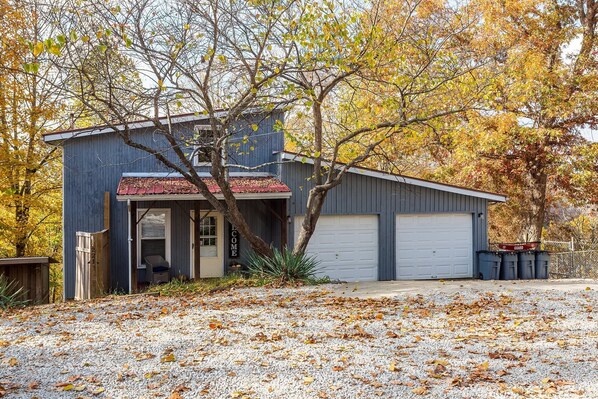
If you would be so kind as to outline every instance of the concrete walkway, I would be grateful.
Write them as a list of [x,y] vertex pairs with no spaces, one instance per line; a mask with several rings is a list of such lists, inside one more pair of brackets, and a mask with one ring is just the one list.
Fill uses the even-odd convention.
[[486,281],[478,280],[432,280],[410,281],[389,281],[361,282],[334,284],[326,286],[330,291],[332,295],[363,298],[373,298],[427,294],[435,292],[443,292],[451,294],[467,289],[486,291],[508,292],[521,291],[555,290],[563,292],[577,292],[589,289],[598,291],[598,279],[553,279],[547,280]]

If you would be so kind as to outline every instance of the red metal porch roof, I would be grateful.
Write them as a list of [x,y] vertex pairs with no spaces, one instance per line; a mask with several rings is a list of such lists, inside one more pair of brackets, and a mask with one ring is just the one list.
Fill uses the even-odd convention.
[[[117,190],[117,196],[140,196],[165,195],[200,195],[199,191],[197,187],[182,177],[121,177]],[[229,183],[233,193],[244,194],[277,193],[291,193],[289,187],[279,180],[273,177],[229,177]],[[216,194],[222,193],[216,182],[213,178],[202,178],[208,187],[211,193]]]

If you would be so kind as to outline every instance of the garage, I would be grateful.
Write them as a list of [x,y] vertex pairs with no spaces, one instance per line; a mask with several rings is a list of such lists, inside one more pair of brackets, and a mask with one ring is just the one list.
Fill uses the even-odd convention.
[[445,214],[396,215],[396,279],[401,280],[457,278],[468,278],[473,277],[473,247],[472,214],[460,213],[449,213]]
[[[319,219],[315,232],[311,239],[307,248],[307,253],[316,257],[320,262],[320,275],[344,281],[373,281],[378,280],[378,215],[322,215]],[[303,216],[297,216],[295,220],[295,238],[298,237]]]

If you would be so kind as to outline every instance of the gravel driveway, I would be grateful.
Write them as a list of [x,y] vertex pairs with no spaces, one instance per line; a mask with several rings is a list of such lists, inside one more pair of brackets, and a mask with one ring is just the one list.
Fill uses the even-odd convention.
[[598,398],[598,294],[595,284],[579,290],[516,290],[489,284],[485,286],[463,287],[458,293],[431,289],[419,295],[410,293],[389,298],[363,299],[330,295],[338,287],[326,286],[292,289],[243,289],[202,297],[168,298],[134,296],[32,308],[4,315],[0,321],[0,397],[13,398],[297,398]]

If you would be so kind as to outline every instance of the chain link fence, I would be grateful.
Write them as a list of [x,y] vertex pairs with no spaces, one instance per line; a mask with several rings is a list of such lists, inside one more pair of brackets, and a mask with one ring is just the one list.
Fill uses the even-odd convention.
[[578,251],[558,252],[551,252],[551,263],[549,273],[551,278],[598,278],[598,250],[582,250]]

